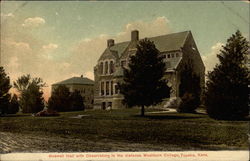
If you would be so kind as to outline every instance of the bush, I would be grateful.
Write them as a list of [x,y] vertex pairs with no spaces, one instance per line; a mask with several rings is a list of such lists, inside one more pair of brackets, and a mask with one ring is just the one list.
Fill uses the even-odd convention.
[[177,110],[178,112],[183,113],[193,113],[197,112],[195,110],[199,105],[200,101],[198,99],[200,98],[194,97],[195,96],[191,93],[186,93],[182,96],[181,100],[182,100]]

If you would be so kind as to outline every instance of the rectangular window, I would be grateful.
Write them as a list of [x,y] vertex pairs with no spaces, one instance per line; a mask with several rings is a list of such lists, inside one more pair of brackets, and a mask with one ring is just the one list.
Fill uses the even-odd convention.
[[103,97],[104,93],[104,82],[101,82],[101,94]]
[[172,53],[171,56],[173,59],[175,54],[173,53]]
[[103,74],[103,62],[101,62],[99,68],[100,75],[101,74]]
[[108,74],[108,62],[105,62],[105,74]]
[[169,55],[168,53],[167,58],[170,58],[170,54]]
[[110,63],[110,74],[114,73],[114,64],[112,60]]
[[109,95],[109,88],[110,90],[109,86],[109,82],[107,80],[106,85],[106,95]]
[[111,95],[113,95],[113,81],[111,81]]

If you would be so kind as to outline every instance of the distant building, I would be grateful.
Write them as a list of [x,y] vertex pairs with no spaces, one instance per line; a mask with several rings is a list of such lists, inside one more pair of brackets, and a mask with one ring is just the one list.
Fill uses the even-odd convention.
[[[117,84],[119,82],[123,79],[123,69],[128,67],[129,59],[130,55],[136,54],[136,47],[139,41],[139,31],[135,30],[131,32],[131,41],[123,42],[115,44],[114,39],[107,40],[107,47],[102,54],[99,59],[97,64],[94,68],[95,81],[94,90],[94,108],[101,109],[106,109],[107,107],[116,108],[121,108],[125,106],[122,104],[123,96],[119,91]],[[196,45],[193,37],[191,31],[185,31],[183,32],[176,33],[149,38],[147,38],[151,41],[153,41],[156,47],[164,57],[166,68],[164,77],[168,80],[168,84],[166,84],[172,88],[171,97],[179,97],[180,75],[181,72],[189,61],[191,58],[193,65],[194,71],[200,78],[200,85],[202,89],[204,89],[205,79],[205,67],[201,58],[200,54]]]
[[76,90],[78,90],[83,98],[84,98],[84,102],[85,108],[93,108],[94,96],[94,81],[82,76],[80,77],[73,77],[54,84],[52,84],[52,91],[60,85],[64,85],[69,88],[69,91],[72,92]]

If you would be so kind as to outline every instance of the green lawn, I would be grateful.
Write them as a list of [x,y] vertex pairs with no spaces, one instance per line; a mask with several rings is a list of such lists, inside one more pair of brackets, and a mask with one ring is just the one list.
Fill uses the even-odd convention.
[[[93,110],[77,112],[68,112],[62,113],[57,117],[33,117],[29,115],[20,114],[7,117],[0,117],[0,134],[5,135],[13,135],[14,138],[21,138],[16,140],[17,145],[20,139],[24,139],[23,143],[28,147],[22,149],[20,145],[12,146],[9,151],[98,151],[130,151],[153,150],[230,150],[232,149],[237,150],[239,149],[248,150],[248,139],[249,125],[248,121],[219,121],[211,119],[206,115],[202,114],[184,114],[174,113],[146,114],[143,118],[139,116],[139,109],[121,109],[111,111]],[[80,119],[74,118],[69,118],[80,114],[87,115]],[[28,143],[23,136],[27,136]]]

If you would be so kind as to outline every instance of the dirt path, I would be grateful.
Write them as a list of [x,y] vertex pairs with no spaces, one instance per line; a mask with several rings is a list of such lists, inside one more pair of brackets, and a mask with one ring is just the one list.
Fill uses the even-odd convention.
[[104,139],[97,142],[88,140],[83,140],[76,138],[69,138],[45,136],[38,136],[29,134],[27,135],[23,135],[16,133],[4,132],[0,132],[0,153],[21,152],[87,152],[96,151],[100,152],[105,151],[144,151],[155,150],[159,151],[166,150],[183,150],[175,145],[169,145],[161,146],[149,144],[144,144],[123,142],[112,140]]

